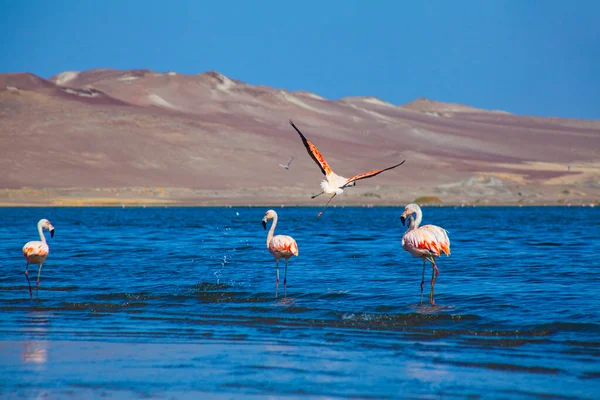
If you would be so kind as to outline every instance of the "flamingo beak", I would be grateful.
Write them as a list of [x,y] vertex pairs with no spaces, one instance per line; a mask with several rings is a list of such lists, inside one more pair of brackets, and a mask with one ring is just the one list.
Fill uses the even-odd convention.
[[403,226],[405,225],[406,218],[404,214],[402,215],[401,215],[400,219]]
[[55,237],[54,236],[54,228],[52,228],[49,230],[51,238]]
[[263,218],[262,221],[263,228],[266,230],[266,224],[267,226],[266,222],[267,222],[266,218]]

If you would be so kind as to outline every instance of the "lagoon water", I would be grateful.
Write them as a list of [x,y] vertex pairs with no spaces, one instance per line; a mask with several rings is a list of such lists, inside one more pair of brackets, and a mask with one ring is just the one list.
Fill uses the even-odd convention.
[[[276,208],[280,218],[276,233],[292,235],[299,244],[299,257],[290,259],[287,298],[275,298],[275,263],[265,246],[266,233],[260,223],[266,208],[3,208],[0,212],[0,398],[7,398],[394,398],[600,398],[600,208],[534,207],[424,208],[424,223],[437,224],[449,230],[453,255],[438,259],[440,274],[436,284],[436,306],[418,304],[422,263],[401,250],[400,208],[330,208],[317,220],[318,208]],[[21,250],[24,243],[37,238],[36,223],[41,218],[49,218],[57,232],[49,242],[51,253],[43,268],[38,301],[30,302]]]

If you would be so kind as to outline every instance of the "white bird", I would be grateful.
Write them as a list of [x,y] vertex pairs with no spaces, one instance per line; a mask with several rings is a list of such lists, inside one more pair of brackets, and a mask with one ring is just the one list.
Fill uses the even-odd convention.
[[293,156],[285,165],[281,164],[279,164],[279,166],[285,168],[287,170],[289,170],[289,168],[294,158]]
[[47,258],[49,253],[49,247],[47,244],[46,239],[43,233],[43,229],[48,229],[52,238],[54,235],[54,228],[47,219],[41,219],[37,225],[41,241],[30,241],[25,244],[22,250],[24,256],[27,262],[25,274],[28,281],[30,296],[32,300],[32,291],[30,281],[28,274],[28,268],[30,264],[39,265],[38,274],[36,285],[36,299],[37,297],[40,279],[41,270],[44,262]]
[[321,183],[322,192],[312,196],[313,199],[322,194],[326,194],[331,196],[323,209],[318,215],[320,217],[325,209],[333,198],[337,195],[341,195],[346,187],[356,186],[356,181],[373,177],[385,171],[393,169],[403,164],[407,160],[405,160],[398,164],[384,169],[375,170],[365,173],[356,175],[350,178],[346,178],[335,173],[332,170],[324,158],[314,144],[307,140],[305,136],[301,132],[295,125],[292,120],[288,120],[290,124],[300,136],[306,149],[315,162],[320,168],[325,178]]

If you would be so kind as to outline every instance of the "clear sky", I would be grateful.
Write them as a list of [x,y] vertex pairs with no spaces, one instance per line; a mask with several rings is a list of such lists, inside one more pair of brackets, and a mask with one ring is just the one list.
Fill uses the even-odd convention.
[[159,1],[115,0],[0,0],[0,72],[28,71],[47,78],[61,71],[100,68],[143,68],[193,74],[212,69],[245,82],[293,90],[309,90],[330,99],[348,96],[375,96],[395,104],[402,104],[420,97],[530,115],[556,116],[600,119],[600,1],[590,0],[442,0],[438,1],[390,0],[302,0],[298,1],[266,0]]

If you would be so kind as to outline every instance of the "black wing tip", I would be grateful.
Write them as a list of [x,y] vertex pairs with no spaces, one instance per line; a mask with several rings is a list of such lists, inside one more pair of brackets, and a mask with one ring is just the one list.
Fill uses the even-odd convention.
[[296,131],[301,137],[305,142],[307,140],[300,130],[299,129],[290,118],[289,122],[290,124]]
[[394,169],[399,166],[403,165],[406,161],[407,160],[404,160],[400,163],[387,168],[381,170],[376,174],[372,176],[374,176],[385,171],[387,171],[393,169]]
[[386,170],[393,169],[404,164],[406,161],[406,159],[404,160],[398,164],[395,165],[386,169]]

